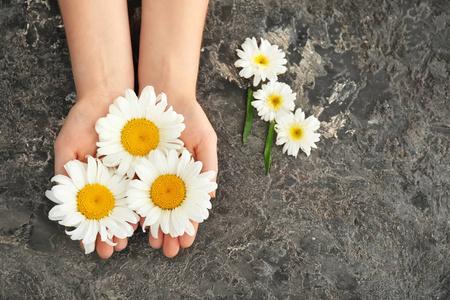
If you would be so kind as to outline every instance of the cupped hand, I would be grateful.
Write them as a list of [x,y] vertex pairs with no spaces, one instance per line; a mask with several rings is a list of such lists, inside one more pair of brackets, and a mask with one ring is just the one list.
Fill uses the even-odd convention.
[[[90,155],[95,157],[97,148],[96,143],[98,140],[98,135],[95,130],[95,122],[100,118],[106,116],[109,105],[109,101],[99,102],[97,97],[94,99],[79,99],[69,112],[55,143],[55,174],[60,174],[67,175],[63,165],[68,161],[76,159],[81,161],[86,162],[86,156]],[[101,258],[108,258],[113,254],[114,249],[118,251],[123,250],[127,245],[127,238],[121,239],[113,236],[113,242],[118,244],[114,247],[100,240],[100,237],[97,237],[96,244],[96,251]],[[135,230],[138,224],[131,224]]]
[[[216,181],[218,169],[217,146],[217,136],[206,115],[201,107],[196,100],[186,99],[170,99],[169,96],[168,101],[169,105],[172,105],[175,111],[184,116],[185,129],[182,133],[180,138],[183,142],[188,151],[192,154],[194,159],[203,163],[202,172],[209,171],[214,171],[216,174],[212,181]],[[163,247],[163,253],[168,257],[173,257],[178,254],[180,247],[186,248],[191,246],[194,242],[198,227],[198,223],[191,221],[195,229],[195,233],[192,237],[186,233],[179,237],[173,237],[169,234],[163,234],[160,228],[156,239],[149,233],[149,244],[156,249]],[[141,225],[142,225],[145,218],[141,218]],[[215,192],[210,196],[215,197]]]

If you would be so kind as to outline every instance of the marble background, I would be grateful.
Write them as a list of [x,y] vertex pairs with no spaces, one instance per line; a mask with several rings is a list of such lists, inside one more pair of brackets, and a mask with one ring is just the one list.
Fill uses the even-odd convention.
[[[201,225],[195,244],[172,259],[149,247],[146,234],[137,231],[126,249],[107,260],[100,259],[96,254],[84,255],[79,246],[64,234],[64,228],[46,218],[52,203],[43,196],[53,174],[53,143],[68,111],[76,100],[67,45],[57,2],[48,0],[35,1],[3,0],[0,14],[0,70],[0,299],[376,299],[450,299],[450,154],[449,64],[450,60],[450,2],[446,0],[424,1],[306,0],[246,1],[230,0],[210,2],[203,42],[197,96],[217,132],[219,140],[219,190],[209,219]],[[263,153],[268,124],[257,118],[246,147],[241,144],[248,81],[240,79],[233,63],[237,58],[235,50],[248,37],[265,37],[287,52],[288,72],[279,79],[290,84],[298,94],[296,104],[321,120],[321,140],[309,158],[302,154],[296,159],[282,154],[280,147],[274,147],[271,174],[265,177]],[[139,3],[131,2],[129,11],[133,36],[139,35]]]

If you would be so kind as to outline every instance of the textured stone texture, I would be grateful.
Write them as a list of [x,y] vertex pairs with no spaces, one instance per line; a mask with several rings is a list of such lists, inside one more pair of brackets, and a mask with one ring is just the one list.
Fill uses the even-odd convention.
[[[12,1],[2,1],[0,16],[1,54],[0,161],[0,299],[142,299],[147,298],[170,299],[192,298],[217,299],[450,299],[450,154],[449,64],[450,60],[450,4],[447,0],[425,1],[302,0],[252,1],[211,1],[205,29],[198,86],[198,97],[219,136],[219,191],[209,218],[200,228],[196,243],[173,259],[166,259],[160,251],[149,248],[146,235],[138,231],[126,249],[103,261],[94,254],[86,256],[64,233],[64,229],[46,217],[52,203],[43,196],[53,172],[53,142],[75,98],[69,55],[59,10],[56,1]],[[289,83],[298,94],[297,105],[319,118],[323,137],[309,158],[301,154],[297,159],[281,154],[281,147],[274,147],[271,174],[265,177],[262,153],[268,124],[257,119],[245,148],[241,142],[245,111],[246,81],[240,78],[232,63],[236,60],[235,49],[250,36],[265,37],[288,53],[288,72],[279,79]],[[139,3],[132,3],[130,10],[133,36],[139,36]]]

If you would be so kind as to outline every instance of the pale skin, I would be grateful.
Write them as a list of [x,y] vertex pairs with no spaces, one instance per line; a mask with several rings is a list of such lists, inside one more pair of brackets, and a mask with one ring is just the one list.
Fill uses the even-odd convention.
[[[68,41],[77,95],[77,102],[70,111],[55,143],[55,174],[66,174],[63,167],[66,162],[73,159],[86,160],[86,155],[95,156],[98,137],[93,126],[98,118],[106,116],[110,104],[119,96],[123,96],[126,89],[134,87],[134,73],[126,1],[122,0],[76,0],[58,0],[64,22]],[[167,94],[169,104],[179,113],[184,115],[186,128],[181,136],[186,148],[192,153],[195,159],[203,162],[203,171],[218,171],[217,156],[217,137],[208,119],[196,99],[196,87],[202,35],[208,2],[204,0],[154,0],[142,2],[140,49],[138,72],[138,79],[140,92],[147,85],[152,85],[157,93],[163,92]],[[160,229],[157,240],[149,234],[149,244],[154,248],[163,248],[163,252],[168,258],[178,254],[180,247],[186,248],[191,246],[195,238],[186,234],[175,238],[167,234],[163,234]],[[100,257],[109,258],[115,250],[123,250],[127,245],[127,240],[114,237],[115,247],[109,245],[97,238],[96,249]],[[192,222],[197,232],[198,223]]]

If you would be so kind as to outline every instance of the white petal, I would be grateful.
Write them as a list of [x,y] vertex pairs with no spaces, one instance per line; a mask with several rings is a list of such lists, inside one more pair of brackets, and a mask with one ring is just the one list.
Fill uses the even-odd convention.
[[133,119],[133,117],[130,110],[129,103],[126,99],[122,97],[117,97],[119,98],[116,98],[113,104],[120,109],[120,110],[126,119],[129,120]]
[[146,183],[148,183],[152,182],[158,177],[158,173],[154,168],[153,166],[149,165],[145,165],[141,164],[141,165],[136,166],[136,172],[140,180]]
[[152,152],[154,152],[154,156],[155,158],[153,162],[155,164],[155,168],[157,169],[160,174],[167,174],[168,172],[168,168],[167,159],[163,152],[158,150],[156,150]]
[[254,71],[249,65],[248,67],[244,67],[240,72],[239,74],[240,76],[245,78],[249,78],[254,75]]
[[166,210],[163,210],[162,212],[160,226],[161,226],[161,230],[166,234],[170,233],[170,211]]
[[85,220],[88,222],[88,226],[87,230],[83,239],[84,243],[90,243],[95,242],[97,235],[99,232],[99,222],[96,220]]
[[76,227],[80,225],[85,219],[85,218],[82,214],[78,212],[74,212],[74,213],[67,214],[67,216],[59,223],[62,225],[69,227]]
[[151,86],[146,86],[142,91],[140,96],[139,101],[142,101],[142,103],[141,107],[144,108],[154,106],[156,102],[156,96],[154,90],[155,89]]
[[63,201],[54,196],[54,195],[51,190],[47,190],[45,193],[45,196],[50,200],[57,204],[61,204],[64,203]]
[[99,232],[101,239],[101,241],[106,241],[107,237],[107,231],[105,223],[104,224],[103,219],[100,219],[99,222]]
[[191,154],[186,150],[184,150],[179,160],[177,170],[177,176],[181,177],[184,171],[184,170],[190,162],[191,160]]
[[87,183],[85,164],[77,160],[73,160],[68,162],[64,165],[64,166],[69,176],[73,181],[74,184],[77,189],[81,190]]
[[108,167],[115,167],[119,165],[120,163],[124,158],[127,155],[125,151],[124,150],[113,154],[109,154],[101,159],[104,165]]
[[146,219],[146,223],[149,225],[155,224],[158,221],[162,214],[162,209],[156,206],[150,210],[148,214]]
[[155,225],[151,225],[150,228],[152,236],[156,239],[158,238],[159,226],[160,228],[159,224],[153,224]]
[[183,212],[182,207],[178,207],[172,210],[172,222],[176,231],[177,236],[182,236],[185,232],[186,227],[188,226],[189,220]]
[[132,89],[127,89],[125,92],[125,97],[128,101],[135,100],[137,103],[138,99],[135,93]]
[[261,75],[259,74],[255,74],[253,81],[253,86],[258,86],[258,85],[261,81]]
[[84,238],[88,229],[88,227],[89,223],[88,220],[84,221],[78,226],[78,227],[71,231],[67,231],[66,229],[66,234],[70,236],[72,240],[80,240]]
[[129,189],[137,189],[142,191],[149,192],[150,190],[150,185],[138,179],[134,179],[136,180],[132,180],[129,184]]
[[124,178],[117,175],[114,175],[111,179],[109,183],[106,185],[108,189],[112,192],[116,199],[124,198],[128,188],[129,182],[129,181]]
[[97,183],[97,161],[92,156],[88,156],[87,173],[87,183],[92,184]]
[[55,205],[49,212],[49,216],[48,216],[50,220],[55,221],[59,221],[63,219],[67,216],[68,213],[65,211],[61,210],[61,206],[59,205]]
[[191,236],[195,235],[195,229],[191,222],[189,220],[187,227],[185,229],[186,233]]
[[83,241],[83,246],[85,250],[85,254],[87,254],[92,253],[95,249],[95,242],[90,243],[86,244]]
[[109,245],[111,246],[115,246],[118,244],[113,242],[109,239],[111,238],[107,238],[103,241],[105,242]]
[[76,189],[74,183],[73,185],[73,181],[68,177],[64,175],[58,174],[59,175],[55,175],[51,180],[53,182],[57,182],[59,184],[65,185],[70,187],[74,189]]
[[116,236],[126,236],[126,232],[119,224],[116,220],[110,217],[106,217],[101,220],[106,227],[108,229]]
[[124,159],[120,164],[117,170],[117,173],[122,176],[123,176],[126,174],[132,178],[128,173],[130,165],[131,165],[133,158],[131,155],[126,155],[124,158]]
[[122,207],[115,207],[113,211],[114,215],[115,218],[128,222],[132,223],[136,223],[140,220],[139,219],[138,215],[128,208]]
[[192,178],[199,174],[202,168],[202,163],[198,161],[197,162],[189,164],[183,171],[180,175],[181,178],[185,180],[191,178]]
[[99,148],[97,151],[97,152],[99,156],[106,155],[111,155],[126,152],[121,144],[114,144],[106,145],[101,142],[98,142],[97,145]]
[[[114,173],[100,162],[98,162],[97,173],[97,182],[100,184],[107,186],[108,184],[112,179]],[[117,176],[119,175],[114,175]]]
[[150,210],[154,208],[155,207],[153,204],[147,203],[144,202],[142,205],[142,203],[135,205],[130,205],[129,207],[133,209],[137,209],[136,212],[136,213],[142,217],[147,217],[149,214]]
[[202,214],[200,210],[197,209],[197,206],[196,206],[192,204],[185,204],[187,205],[183,205],[183,209],[184,209],[186,213],[189,218],[190,219],[198,223],[204,222],[203,221],[204,219]]
[[216,190],[217,188],[218,187],[216,182],[210,182],[203,187],[203,191],[207,193],[210,193]]
[[65,203],[68,202],[72,202],[76,201],[76,196],[77,198],[78,191],[74,189],[69,186],[63,185],[55,185],[57,186],[53,186],[51,191],[56,198]]

